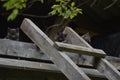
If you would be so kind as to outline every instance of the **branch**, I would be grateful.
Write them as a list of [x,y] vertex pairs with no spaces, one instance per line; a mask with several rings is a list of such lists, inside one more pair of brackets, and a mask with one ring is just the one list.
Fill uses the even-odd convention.
[[27,4],[28,6],[24,9],[19,12],[21,13],[26,10],[30,8],[31,8],[32,5],[37,1],[39,0],[30,0]]
[[84,5],[90,1],[91,0],[86,0],[88,1],[85,1],[82,3],[76,6],[78,7],[78,8]]
[[[21,13],[17,14],[19,15],[27,17],[25,16],[29,17],[38,18],[49,18],[57,15],[51,15],[41,16],[33,15],[33,14]],[[8,13],[0,13],[0,15],[9,15],[11,13],[6,12]]]
[[43,16],[39,16],[31,14],[21,13],[17,14],[19,15],[31,17],[38,18],[49,18],[54,16],[56,15],[49,15]]
[[93,1],[90,5],[90,7],[92,7],[96,4],[97,0],[93,0]]
[[115,5],[118,0],[111,0],[114,1],[103,9],[106,10],[113,6],[114,5]]

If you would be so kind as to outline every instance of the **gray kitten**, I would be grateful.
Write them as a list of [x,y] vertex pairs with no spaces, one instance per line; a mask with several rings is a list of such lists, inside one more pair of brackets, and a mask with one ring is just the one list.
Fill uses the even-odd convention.
[[18,41],[19,39],[19,28],[8,28],[8,32],[6,37],[4,38],[7,39],[14,40]]
[[91,38],[89,32],[81,36],[83,39],[89,43],[91,42]]
[[62,32],[58,32],[56,36],[55,37],[55,41],[62,42],[66,42],[65,37],[66,39],[67,34],[63,34]]

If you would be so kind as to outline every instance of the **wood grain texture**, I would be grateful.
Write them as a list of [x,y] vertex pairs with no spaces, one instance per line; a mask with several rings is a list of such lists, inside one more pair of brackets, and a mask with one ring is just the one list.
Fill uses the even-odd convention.
[[[28,43],[24,42],[16,41],[5,39],[0,39],[0,56],[1,56],[5,55],[3,56],[7,57],[11,56],[9,57],[21,58],[25,58],[27,60],[31,59],[33,61],[39,60],[51,62],[43,52],[37,49],[35,45],[32,43]],[[119,70],[120,70],[120,58],[109,56],[104,57]],[[76,64],[80,65],[77,63],[76,63]],[[70,52],[69,54],[71,54]]]
[[43,70],[49,72],[49,71],[54,72],[61,72],[59,71],[58,71],[57,67],[55,65],[47,63],[37,62],[24,60],[14,59],[4,58],[0,58],[0,67],[10,68],[17,69],[29,70],[34,71],[36,70],[43,71]]
[[97,70],[104,74],[109,80],[119,80],[120,78],[120,72],[112,65],[105,59],[102,59],[99,64],[97,68]]
[[47,57],[41,50],[37,49],[37,46],[36,48],[35,44],[32,43],[20,42],[7,39],[0,39],[0,56],[12,57],[21,58],[32,59],[37,60],[50,61]]
[[59,42],[55,42],[54,45],[58,50],[63,51],[77,53],[75,54],[87,55],[99,57],[103,58],[102,57],[104,58],[106,54],[105,53],[103,50],[97,49],[93,49],[89,48],[76,45],[70,44]]
[[[14,59],[4,58],[0,58],[0,67],[8,68],[15,69],[25,70],[36,71],[42,71],[56,73],[61,73],[61,71],[57,69],[57,67],[53,64],[38,62],[23,60]],[[105,76],[97,71],[98,70],[93,69],[81,68],[86,74],[92,76],[92,77],[105,78]]]
[[59,70],[64,73],[65,76],[70,80],[80,80],[78,79],[85,80],[90,80],[88,76],[72,61],[66,54],[64,54],[56,49],[53,45],[54,45],[53,41],[52,41],[38,28],[32,21],[28,19],[24,19],[23,24],[22,22],[21,28],[26,35],[42,50],[47,56],[50,60],[52,60]]
[[[109,80],[119,80],[120,79],[120,72],[111,64],[106,59],[101,59],[100,62],[97,68],[101,73],[103,73]],[[81,46],[84,46],[89,48],[92,48],[93,49],[92,46],[90,46],[86,41],[83,40],[82,38],[80,38],[80,36],[77,35],[74,35],[75,39],[78,39],[79,43],[81,43]],[[65,29],[65,34],[66,32],[69,32],[70,34],[73,35],[73,34],[70,33],[74,31],[71,28],[68,27]],[[74,34],[78,34],[74,32]],[[74,38],[71,38],[71,39],[74,39]],[[70,39],[70,38],[69,39]],[[76,43],[76,42],[75,43]]]
[[[68,27],[67,26],[63,32],[65,34],[67,34],[66,41],[70,43],[71,44],[80,46],[92,48],[86,41],[75,32],[72,28]],[[79,57],[79,61],[78,59],[79,64],[83,65],[87,66],[85,65],[89,66],[93,66],[94,61],[94,57],[93,56],[83,55],[78,55]]]
[[120,70],[120,58],[118,57],[106,56],[106,58],[116,69]]
[[[49,58],[39,49],[38,49],[36,45],[32,43],[21,42],[19,41],[15,41],[7,39],[0,39],[0,54],[1,56],[12,57],[23,58],[33,60],[41,60],[47,62],[45,61],[50,62],[51,62]],[[75,63],[79,65],[78,60],[76,58],[76,56],[72,56],[68,55]],[[80,56],[77,57],[78,59],[79,57]],[[71,55],[73,55],[72,53]]]

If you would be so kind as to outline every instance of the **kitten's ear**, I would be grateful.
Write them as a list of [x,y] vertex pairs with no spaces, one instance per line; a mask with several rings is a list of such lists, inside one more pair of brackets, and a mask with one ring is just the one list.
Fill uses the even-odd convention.
[[86,33],[81,36],[81,37],[90,36],[89,32]]
[[88,32],[83,35],[81,37],[88,42],[91,42],[91,38],[89,32]]

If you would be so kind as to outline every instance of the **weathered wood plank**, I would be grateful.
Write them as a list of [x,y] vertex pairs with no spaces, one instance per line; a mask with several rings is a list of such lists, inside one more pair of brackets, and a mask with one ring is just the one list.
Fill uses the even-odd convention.
[[[44,63],[40,62],[36,62],[23,60],[12,59],[4,58],[0,58],[0,67],[8,68],[17,69],[27,70],[34,71],[43,71],[50,72],[61,73],[61,71],[57,69],[57,67],[53,64]],[[105,76],[97,71],[98,70],[92,69],[81,68],[86,74],[92,76],[92,77],[96,77],[105,78]]]
[[70,44],[59,42],[55,42],[54,45],[58,50],[63,51],[71,52],[83,55],[87,55],[99,57],[105,57],[105,55],[106,55],[104,51],[99,49],[93,49],[89,48],[76,45]]
[[88,47],[91,48],[92,48],[86,41],[75,32],[72,28],[68,27],[67,26],[63,32],[65,34],[67,34],[67,36],[66,40],[72,44],[81,46],[86,47],[90,46]]
[[106,56],[106,58],[116,69],[120,70],[120,58],[118,57]]
[[[78,45],[79,46],[88,47],[88,45],[90,49],[92,47],[82,38],[72,29],[68,27],[67,26],[63,32],[65,34],[67,34],[66,41],[70,43],[71,44]],[[79,64],[83,65],[87,66],[85,65],[89,66],[93,66],[94,62],[94,57],[92,56],[82,55],[78,55],[79,57],[79,61],[78,59]]]
[[28,19],[24,19],[23,24],[22,22],[21,28],[24,32],[24,34],[25,32],[30,39],[31,37],[31,39],[44,53],[48,56],[50,60],[52,60],[57,67],[59,69],[60,69],[69,80],[80,80],[78,79],[85,80],[90,80],[88,76],[72,61],[67,55],[62,53],[63,52],[60,52],[56,49],[55,49],[53,45],[55,44],[40,30],[32,21]]
[[37,70],[42,71],[40,70],[44,71],[42,70],[47,71],[50,72],[48,71],[57,72],[61,72],[59,71],[58,71],[57,67],[55,65],[47,63],[37,62],[24,60],[14,59],[4,58],[0,58],[0,67],[10,68],[17,69],[29,70],[33,70],[33,71]]
[[6,39],[0,39],[0,55],[2,56],[3,55],[7,57],[7,56],[14,57],[22,58],[33,59],[41,60],[46,61],[50,61],[44,53],[38,49],[36,47],[33,43],[20,42]]
[[[114,66],[113,68],[113,64],[112,66],[106,59],[101,59],[101,61],[98,66],[99,67],[97,67],[99,71],[105,75],[109,80],[119,80],[120,78],[120,73]],[[75,38],[77,39],[78,37],[78,41],[80,41],[81,45],[81,46],[85,46],[89,48],[90,48],[94,49],[88,44],[86,44],[88,43],[81,38],[79,37],[81,36],[75,35],[73,36],[77,36]],[[68,27],[64,30],[67,30],[67,32],[71,32],[72,31],[73,32],[74,31],[70,28]],[[72,33],[70,34],[74,35]],[[76,34],[75,31],[74,33]]]
[[104,74],[109,80],[119,80],[120,78],[120,71],[119,73],[115,67],[112,67],[114,66],[110,64],[106,59],[102,59],[99,64],[97,68],[97,70]]
[[[0,56],[4,55],[5,56],[7,57],[8,56],[19,58],[20,57],[28,59],[39,60],[45,61],[49,61],[50,63],[50,61],[44,53],[37,49],[35,45],[32,43],[21,42],[5,39],[0,39]],[[106,59],[112,64],[119,70],[120,70],[120,58],[108,56],[106,56]],[[77,63],[76,63],[76,64],[80,65]]]
[[[16,57],[30,59],[34,60],[32,59],[46,61],[51,62],[49,58],[48,60],[48,57],[39,49],[35,46],[36,45],[32,43],[20,42],[7,39],[0,39],[0,53],[1,57],[2,55],[7,56]],[[75,63],[79,65],[76,59],[76,57],[77,56],[72,56],[70,55],[74,55],[72,54],[67,56],[70,56],[70,57]],[[80,56],[77,57],[78,59],[79,57]]]

